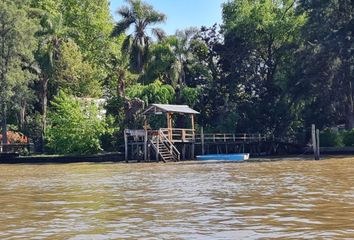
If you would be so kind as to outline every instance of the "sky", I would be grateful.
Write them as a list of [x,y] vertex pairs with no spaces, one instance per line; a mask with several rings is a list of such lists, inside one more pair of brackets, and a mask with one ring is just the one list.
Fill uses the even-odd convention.
[[[155,10],[164,13],[167,17],[167,21],[163,24],[157,26],[165,30],[167,34],[171,35],[174,34],[177,29],[185,29],[191,27],[211,26],[215,23],[222,23],[221,10],[221,4],[227,0],[145,0],[143,1],[153,6]],[[115,13],[118,8],[123,5],[127,4],[125,0],[111,0],[111,11],[115,19],[115,20],[119,20],[119,16]]]

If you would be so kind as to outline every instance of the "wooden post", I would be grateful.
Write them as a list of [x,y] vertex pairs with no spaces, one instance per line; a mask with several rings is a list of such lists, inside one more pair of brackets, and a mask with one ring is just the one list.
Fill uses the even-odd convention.
[[124,134],[125,148],[125,160],[127,163],[128,159],[128,141],[127,134],[127,130],[124,130]]
[[320,160],[320,146],[319,133],[319,129],[317,129],[316,132],[316,148],[317,146],[316,154],[317,160]]
[[146,115],[144,115],[144,127],[145,131],[146,131],[148,127]]
[[[191,117],[192,133],[193,143],[195,140],[195,121],[194,114],[192,114]],[[194,154],[193,155],[194,157]]]
[[204,131],[202,126],[201,129],[201,139],[202,151],[202,155],[206,154],[205,153],[204,137]]
[[147,129],[145,129],[144,142],[144,160],[146,163],[147,159],[147,151],[148,145],[147,147],[148,143],[148,136]]
[[131,143],[131,157],[133,160],[137,160],[137,158],[135,158],[134,153],[134,146],[136,146],[136,145],[135,141],[134,143]]
[[148,143],[148,161],[151,162],[151,145],[152,144]]
[[191,160],[195,159],[195,144],[193,141],[191,148]]
[[172,124],[173,126],[172,117],[172,113],[167,112],[166,114],[167,118],[167,124],[168,134],[168,138],[171,142],[172,140],[172,126],[173,128]]
[[183,144],[182,149],[182,159],[185,160],[186,158],[186,144]]
[[312,146],[314,154],[315,160],[317,160],[317,155],[316,140],[316,133],[315,124],[312,124],[311,132],[312,138]]
[[195,129],[194,116],[194,114],[192,114],[191,117],[191,126],[193,130]]
[[156,161],[159,162],[159,148],[160,136],[159,134],[157,138],[156,151]]

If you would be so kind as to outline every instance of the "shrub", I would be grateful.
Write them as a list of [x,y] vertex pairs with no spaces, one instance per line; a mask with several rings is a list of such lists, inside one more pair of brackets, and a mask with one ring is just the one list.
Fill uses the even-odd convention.
[[320,133],[320,146],[323,147],[337,147],[342,145],[342,136],[338,132],[332,131],[329,129],[326,130]]
[[126,92],[127,96],[131,99],[136,98],[142,99],[145,103],[147,105],[152,103],[156,103],[167,104],[173,102],[175,98],[175,92],[172,86],[166,84],[162,84],[162,82],[158,81],[153,82],[147,85],[139,85],[141,84],[134,85],[128,88]]
[[[21,133],[19,132],[11,131],[7,131],[7,140],[9,144],[17,144],[15,143],[23,144],[27,144],[28,142],[28,138]],[[2,140],[2,136],[0,133],[0,143]]]
[[46,135],[47,147],[51,152],[59,154],[91,154],[96,153],[102,150],[101,145],[100,138],[106,131],[106,126],[105,121],[100,119],[98,106],[93,103],[83,102],[71,96],[66,94],[61,90],[51,103],[52,106],[48,115],[49,119]]
[[354,130],[350,130],[352,131],[347,131],[342,134],[343,138],[343,142],[344,146],[354,146]]

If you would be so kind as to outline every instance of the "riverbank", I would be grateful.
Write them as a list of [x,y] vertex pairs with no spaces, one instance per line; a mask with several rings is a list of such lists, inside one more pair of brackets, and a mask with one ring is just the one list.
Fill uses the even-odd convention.
[[[87,156],[75,156],[53,155],[46,155],[24,156],[13,158],[0,158],[0,164],[53,164],[60,163],[58,164],[73,163],[92,163],[115,162],[125,162],[124,155],[123,153],[104,153],[102,154],[93,155]],[[275,156],[253,157],[248,160],[242,161],[235,161],[235,163],[254,163],[267,162],[290,161],[314,161],[314,156],[309,154],[307,155],[291,155]],[[352,154],[323,154],[320,160],[341,159],[354,159],[354,153]],[[221,163],[224,161],[208,161],[187,160],[178,163],[214,163],[216,162]],[[137,163],[140,161],[134,160],[130,160],[129,163]]]
[[22,164],[26,163],[31,164],[35,164],[58,163],[69,163],[92,162],[98,163],[103,162],[120,162],[124,161],[124,154],[120,153],[101,153],[103,154],[90,155],[84,156],[66,155],[36,155],[30,156],[10,157],[6,157],[0,158],[0,164]]

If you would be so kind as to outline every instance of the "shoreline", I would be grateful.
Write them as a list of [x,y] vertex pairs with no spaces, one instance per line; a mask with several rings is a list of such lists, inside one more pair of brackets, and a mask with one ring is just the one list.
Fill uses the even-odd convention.
[[85,162],[92,163],[117,162],[124,162],[124,154],[118,152],[116,153],[106,153],[91,155],[76,156],[74,155],[41,155],[27,156],[23,156],[12,158],[0,158],[0,164],[54,164],[59,163],[57,164],[74,163],[81,163]]
[[[46,155],[30,156],[24,156],[13,158],[0,158],[0,164],[58,164],[81,163],[110,163],[125,163],[129,164],[136,163],[157,163],[155,162],[147,162],[135,160],[130,160],[127,162],[125,161],[123,153],[104,153],[100,154],[83,156]],[[244,161],[222,161],[212,160],[208,161],[188,160],[177,162],[172,163],[221,163],[225,162],[242,163],[255,163],[268,162],[291,161],[316,161],[329,160],[335,158],[339,158],[343,159],[348,158],[354,158],[354,154],[345,153],[347,154],[337,154],[322,154],[320,160],[315,160],[313,155],[309,154],[303,155],[263,156],[259,157],[256,156]]]

